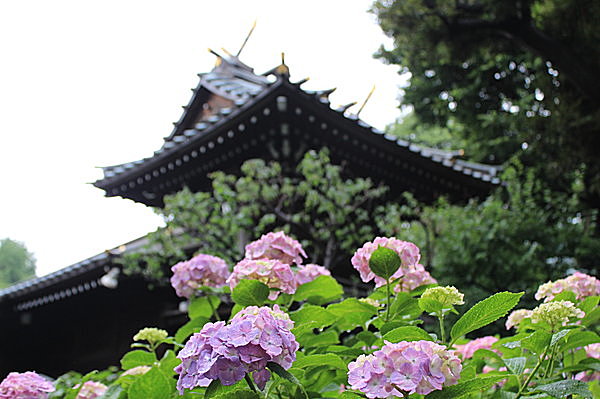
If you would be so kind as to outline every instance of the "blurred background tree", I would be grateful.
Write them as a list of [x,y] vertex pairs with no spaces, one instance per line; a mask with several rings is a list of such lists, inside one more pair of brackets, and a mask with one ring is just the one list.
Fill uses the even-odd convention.
[[0,241],[0,288],[4,288],[8,286],[35,276],[35,258],[26,248],[24,244],[7,238]]

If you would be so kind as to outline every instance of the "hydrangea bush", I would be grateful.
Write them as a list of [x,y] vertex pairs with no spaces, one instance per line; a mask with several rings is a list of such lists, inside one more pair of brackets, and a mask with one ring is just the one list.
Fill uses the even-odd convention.
[[[597,278],[580,273],[540,286],[535,297],[543,302],[533,309],[515,309],[523,293],[500,292],[464,310],[464,296],[457,287],[440,287],[420,263],[419,247],[393,237],[379,237],[357,249],[351,262],[363,281],[375,283],[372,291],[360,298],[345,296],[341,286],[323,266],[302,263],[306,255],[298,241],[280,232],[267,234],[246,247],[246,255],[230,272],[224,261],[204,253],[174,266],[172,284],[178,295],[187,298],[189,321],[172,335],[158,328],[143,328],[133,338],[132,349],[122,357],[119,370],[66,375],[53,382],[34,373],[11,373],[0,385],[0,398],[68,399],[87,398],[123,399],[226,398],[278,399],[291,398],[487,398],[491,399],[580,398],[600,397],[600,341],[597,332],[600,315]],[[507,332],[496,336],[478,336],[480,328],[503,318]]]

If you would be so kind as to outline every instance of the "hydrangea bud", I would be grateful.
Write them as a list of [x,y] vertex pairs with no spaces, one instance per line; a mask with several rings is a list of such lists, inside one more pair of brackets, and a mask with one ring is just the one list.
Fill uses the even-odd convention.
[[544,302],[549,302],[557,295],[564,291],[570,291],[576,294],[576,300],[581,300],[589,296],[600,295],[600,280],[592,276],[579,272],[575,272],[574,274],[563,279],[560,279],[554,282],[550,281],[541,285],[536,292],[535,297],[538,300],[545,298]]
[[289,265],[295,264],[302,265],[302,257],[306,258],[307,256],[299,242],[280,231],[281,232],[271,232],[264,235],[258,240],[248,244],[245,248],[245,259],[261,259],[265,258],[274,260],[278,260]]
[[180,375],[176,386],[182,395],[185,388],[204,387],[209,385],[212,380],[219,380],[224,385],[232,385],[250,373],[261,390],[270,378],[270,373],[266,366],[268,362],[275,362],[285,369],[289,369],[295,360],[299,345],[291,331],[294,324],[287,314],[282,312],[276,304],[274,308],[250,306],[242,310],[233,317],[227,325],[224,321],[205,324],[201,331],[192,336],[177,356],[183,362],[174,369]]
[[532,310],[526,309],[517,309],[510,313],[505,324],[507,330],[511,328],[519,325],[523,319],[530,318],[532,314]]
[[137,366],[127,370],[122,373],[122,376],[130,375],[134,376],[135,375],[142,375],[150,371],[151,367],[142,365],[143,366]]
[[460,293],[455,287],[451,286],[447,286],[443,287],[435,287],[429,288],[425,290],[421,297],[424,299],[433,300],[438,302],[442,304],[444,308],[449,308],[455,305],[460,305],[464,304],[464,294]]
[[47,399],[48,393],[56,391],[52,383],[34,372],[29,372],[21,373],[11,372],[0,384],[0,399]]
[[547,323],[553,330],[557,329],[561,325],[563,326],[570,322],[571,319],[578,318],[582,318],[586,315],[583,311],[575,307],[573,303],[569,301],[554,301],[552,302],[544,303],[532,310],[531,318],[534,323],[543,322]]
[[[107,391],[108,387],[100,382],[90,381],[86,381],[81,387],[75,399],[95,399],[102,395]],[[75,388],[79,388],[78,384]]]
[[134,341],[140,341],[145,340],[152,344],[159,342],[167,338],[168,334],[167,331],[161,329],[155,328],[142,328],[133,338]]
[[486,336],[484,337],[475,339],[471,341],[466,344],[460,345],[453,345],[456,349],[455,352],[460,355],[463,359],[467,359],[472,358],[475,352],[480,349],[490,349],[494,343],[498,341],[498,338],[491,336]]
[[361,391],[369,398],[403,397],[415,393],[425,395],[435,390],[440,390],[445,386],[456,384],[459,378],[462,367],[460,359],[454,355],[453,351],[447,350],[444,346],[422,340],[410,342],[402,341],[395,344],[385,342],[384,347],[370,355],[362,355],[348,365],[348,381],[352,389]]
[[215,287],[221,287],[226,284],[226,280],[229,275],[229,269],[224,260],[214,256],[204,254],[200,254],[187,261],[179,262],[171,268],[173,275],[170,280],[172,285],[179,297],[192,298],[201,286]]
[[[256,260],[245,259],[241,261],[234,267],[233,271],[227,280],[227,282],[232,290],[242,279],[257,280],[265,284],[270,288],[275,288],[285,293],[291,294],[295,293],[297,286],[296,278],[290,266],[278,260],[265,259]],[[274,300],[278,297],[280,291],[271,291],[269,295],[269,299]]]
[[361,279],[365,282],[374,280],[377,288],[387,283],[385,279],[375,275],[370,268],[369,263],[372,253],[381,246],[395,251],[401,259],[401,267],[389,278],[392,281],[402,277],[410,271],[410,267],[414,267],[418,264],[420,257],[419,248],[412,243],[405,241],[399,240],[393,237],[389,238],[385,237],[377,237],[374,241],[365,243],[362,248],[358,249],[353,256],[351,260],[352,265],[360,274]]
[[299,267],[296,273],[296,279],[297,285],[301,285],[310,282],[314,280],[321,275],[330,276],[331,274],[329,270],[321,266],[314,264],[308,264],[304,266],[299,266]]

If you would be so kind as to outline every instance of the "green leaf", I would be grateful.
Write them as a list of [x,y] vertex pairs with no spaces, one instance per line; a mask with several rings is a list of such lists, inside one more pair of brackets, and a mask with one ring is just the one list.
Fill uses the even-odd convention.
[[553,346],[559,342],[561,340],[568,334],[573,330],[564,329],[566,330],[557,331],[559,332],[553,334],[551,340],[550,345]]
[[516,306],[524,292],[518,293],[502,292],[493,295],[477,303],[462,316],[454,325],[451,330],[451,335],[452,341],[470,332],[478,329],[499,319],[507,314],[510,310]]
[[162,373],[157,368],[153,368],[135,380],[131,385],[128,390],[129,399],[162,399],[170,397],[171,393],[171,388],[170,379]]
[[293,366],[296,368],[304,369],[309,367],[318,366],[328,366],[345,371],[347,371],[347,364],[337,355],[330,353],[326,354],[321,354],[309,355],[296,360]]
[[223,392],[212,397],[212,398],[217,399],[260,399],[260,396],[255,392],[249,389],[237,389],[227,392]]
[[162,373],[168,376],[171,376],[175,374],[174,368],[178,366],[181,362],[181,360],[177,358],[173,350],[167,350],[161,359],[159,363],[159,368]]
[[493,377],[485,377],[473,379],[451,386],[445,387],[440,391],[434,391],[427,395],[427,399],[457,399],[474,392],[479,392],[488,389],[498,382],[506,378],[505,376],[497,376]]
[[581,324],[588,327],[591,326],[600,320],[600,307],[597,307],[588,313],[586,313],[585,317],[581,320]]
[[524,371],[527,359],[524,357],[516,357],[514,358],[504,359],[504,362],[509,371],[516,375],[521,375]]
[[110,385],[103,395],[98,398],[100,399],[123,399],[127,397],[126,393],[120,385]]
[[264,304],[269,295],[269,287],[261,282],[254,280],[249,280],[243,279],[233,289],[231,296],[232,300],[237,304],[244,306],[260,306]]
[[305,301],[305,300],[313,304],[320,305],[332,302],[342,297],[343,293],[343,288],[332,276],[318,276],[315,280],[299,286],[294,295],[294,300],[298,302]]
[[600,297],[598,296],[592,296],[585,298],[578,306],[578,308],[582,310],[586,315],[590,312],[594,310],[600,301]]
[[404,316],[409,315],[412,317],[418,317],[421,313],[421,308],[419,307],[419,303],[417,299],[412,297],[410,293],[400,292],[396,296],[390,308],[390,314],[392,318],[398,315]]
[[579,347],[583,347],[587,345],[600,342],[600,337],[595,332],[591,331],[575,331],[570,334],[567,337],[566,343],[561,346],[561,350],[565,351]]
[[374,274],[386,280],[387,280],[401,267],[401,260],[396,251],[380,246],[371,254],[369,261],[369,267]]
[[425,312],[430,313],[434,313],[438,314],[442,312],[444,309],[444,304],[434,299],[420,297],[418,300],[419,307]]
[[207,318],[202,317],[198,317],[189,321],[185,324],[176,332],[175,337],[176,342],[183,344],[186,339],[191,335],[196,332],[200,331],[205,324],[209,321]]
[[551,334],[541,330],[533,333],[526,337],[521,340],[522,347],[530,350],[534,353],[539,354],[543,352],[546,347],[550,344],[552,336]]
[[378,310],[376,307],[360,301],[355,298],[349,298],[339,303],[328,305],[327,310],[337,317],[337,321],[333,325],[343,331],[346,330],[351,330],[359,326],[362,326],[375,315],[376,315]]
[[308,399],[308,396],[304,388],[298,379],[292,374],[286,370],[278,364],[273,362],[268,362],[266,367],[279,376],[289,381],[297,386],[301,391],[306,399]]
[[333,345],[339,343],[339,339],[338,335],[335,331],[326,331],[319,334],[310,333],[301,335],[296,337],[298,342],[301,346],[305,348],[312,347],[317,347]]
[[294,321],[296,326],[299,326],[305,323],[312,322],[313,324],[313,328],[323,328],[332,325],[336,321],[337,317],[327,310],[319,306],[304,304],[300,309],[289,314],[290,318]]
[[120,362],[123,370],[127,370],[138,366],[145,365],[153,365],[157,361],[156,357],[154,353],[141,350],[136,350],[128,352],[124,355]]
[[432,337],[424,330],[418,327],[410,326],[406,326],[404,327],[400,327],[393,330],[384,335],[383,339],[392,343],[396,343],[402,341],[413,341],[422,340],[433,341]]
[[591,399],[592,395],[588,388],[588,384],[586,382],[575,380],[565,380],[539,386],[534,389],[537,391],[541,391],[556,398],[564,398],[568,396],[576,394],[581,396],[584,398]]
[[190,319],[194,319],[198,317],[202,317],[210,319],[213,314],[213,307],[216,311],[220,303],[219,297],[215,295],[205,296],[193,298],[190,303],[189,307],[188,312]]
[[573,303],[577,302],[575,293],[571,291],[563,291],[555,296],[552,300],[553,301],[568,301]]

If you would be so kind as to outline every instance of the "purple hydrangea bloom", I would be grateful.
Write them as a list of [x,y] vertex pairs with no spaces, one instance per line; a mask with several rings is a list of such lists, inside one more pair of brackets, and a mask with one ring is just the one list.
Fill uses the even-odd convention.
[[185,388],[191,389],[200,386],[208,386],[212,380],[218,379],[224,385],[231,385],[242,379],[247,374],[252,373],[253,378],[259,388],[263,389],[271,374],[266,368],[268,362],[277,363],[285,369],[289,369],[295,360],[295,354],[299,346],[291,330],[294,324],[286,313],[282,312],[276,304],[274,308],[253,306],[243,309],[232,318],[228,324],[222,321],[215,323],[207,323],[200,332],[193,335],[177,356],[183,362],[174,369],[180,375],[176,386],[182,395]]
[[443,386],[453,385],[458,381],[462,367],[460,359],[454,355],[453,351],[446,350],[444,346],[428,341],[420,341],[408,342],[404,341],[394,344],[386,342],[383,348],[370,355],[361,355],[356,361],[349,363],[348,381],[352,389],[358,390],[366,394],[367,398],[385,398],[395,396],[402,397],[406,394],[416,393],[425,395],[435,390],[441,390]]
[[227,279],[230,274],[229,269],[225,261],[217,257],[203,254],[200,254],[187,261],[177,263],[171,268],[173,275],[170,280],[172,285],[179,297],[192,298],[200,286],[219,287],[225,285]]
[[52,383],[34,372],[29,372],[21,373],[11,372],[0,384],[0,399],[45,399],[48,397],[48,393],[56,391]]
[[286,235],[285,232],[271,232],[264,235],[259,239],[249,244],[245,247],[245,259],[261,259],[265,258],[269,259],[278,260],[286,264],[291,265],[294,263],[298,265],[302,265],[302,257],[306,258],[307,256],[300,243],[296,240]]

